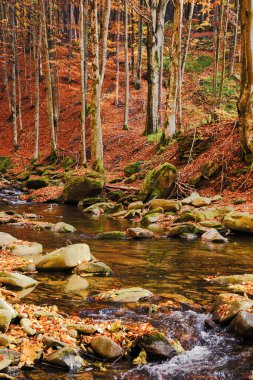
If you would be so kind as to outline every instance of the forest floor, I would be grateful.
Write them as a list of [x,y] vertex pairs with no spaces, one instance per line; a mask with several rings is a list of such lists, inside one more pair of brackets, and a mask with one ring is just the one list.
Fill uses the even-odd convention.
[[[208,35],[196,33],[192,39],[190,52],[186,68],[185,82],[183,88],[183,123],[184,128],[179,139],[175,139],[169,147],[159,147],[160,134],[144,136],[145,120],[146,112],[145,107],[147,92],[146,70],[142,74],[142,86],[140,90],[136,90],[132,80],[131,89],[129,131],[123,130],[124,104],[124,52],[122,48],[120,58],[120,88],[119,107],[115,105],[116,56],[112,54],[108,60],[101,104],[101,111],[104,147],[104,163],[108,176],[108,180],[118,177],[123,177],[123,168],[131,162],[144,161],[146,168],[150,169],[164,162],[169,162],[175,165],[180,171],[180,182],[184,184],[200,175],[202,168],[204,164],[218,164],[219,168],[211,177],[203,177],[195,187],[204,195],[223,194],[225,202],[229,203],[238,198],[245,200],[238,208],[244,210],[253,210],[252,190],[253,186],[253,175],[252,166],[245,165],[240,156],[240,142],[238,126],[236,122],[236,101],[238,96],[239,84],[236,78],[226,78],[223,96],[223,109],[220,115],[220,122],[215,124],[210,122],[210,117],[212,110],[212,91],[213,59],[211,49],[212,39]],[[71,83],[68,83],[67,49],[63,47],[57,51],[57,63],[59,75],[60,120],[57,135],[59,154],[62,158],[73,157],[78,165],[80,159],[81,140],[80,135],[80,124],[81,102],[79,56],[75,48],[71,65]],[[22,96],[22,109],[23,131],[19,133],[19,150],[13,151],[12,121],[8,121],[9,115],[7,98],[4,86],[0,82],[0,102],[1,106],[0,125],[0,156],[12,156],[13,172],[18,173],[24,170],[33,157],[34,143],[34,108],[33,104],[35,96],[33,78],[24,77],[23,57],[20,52],[20,57]],[[45,82],[43,78],[40,91],[41,101],[39,150],[41,163],[50,153],[50,136],[47,124],[47,112]],[[185,160],[180,159],[180,150],[184,149],[179,142],[191,135],[190,149],[197,136],[207,142],[206,147],[200,152],[194,152],[194,145],[190,156]],[[87,121],[87,151],[88,159],[90,154],[89,141],[89,115]],[[166,79],[167,61],[165,50],[164,69]],[[166,87],[163,91],[163,103],[166,96]],[[137,180],[132,186],[138,186],[141,180]]]

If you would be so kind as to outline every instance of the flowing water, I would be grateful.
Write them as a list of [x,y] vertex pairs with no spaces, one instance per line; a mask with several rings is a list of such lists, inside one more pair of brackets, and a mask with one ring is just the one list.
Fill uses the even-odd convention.
[[[211,316],[204,314],[198,314],[192,311],[176,311],[171,314],[156,314],[150,317],[118,305],[100,304],[95,305],[85,298],[90,294],[121,287],[140,286],[150,290],[155,294],[168,293],[178,293],[204,305],[209,305],[215,300],[215,296],[225,289],[207,282],[202,278],[208,275],[223,275],[249,273],[253,273],[253,238],[249,236],[231,236],[229,244],[215,244],[198,241],[189,242],[176,239],[166,239],[139,241],[105,241],[95,239],[96,234],[104,231],[117,230],[125,230],[131,224],[125,221],[85,216],[76,206],[36,204],[13,203],[8,205],[2,205],[1,209],[23,213],[31,212],[43,216],[44,221],[53,222],[64,221],[75,226],[77,230],[74,234],[61,234],[48,231],[39,231],[2,224],[1,230],[23,240],[36,241],[42,244],[45,252],[64,246],[69,242],[73,243],[82,242],[89,244],[93,255],[110,266],[114,272],[114,277],[86,277],[87,289],[78,294],[70,293],[67,285],[70,275],[58,273],[39,273],[34,276],[41,282],[36,289],[25,298],[25,302],[44,304],[56,304],[60,309],[69,313],[80,313],[84,317],[88,316],[97,319],[120,319],[126,321],[147,321],[167,332],[168,337],[179,339],[186,351],[168,361],[133,368],[130,363],[118,362],[108,366],[107,372],[98,372],[91,368],[84,373],[76,375],[69,374],[47,367],[18,375],[19,379],[81,379],[85,380],[98,379],[154,380],[175,379],[247,379],[249,374],[253,369],[253,346],[241,342],[218,327],[214,329],[206,329],[205,320]],[[15,202],[15,194],[3,194],[11,202]]]

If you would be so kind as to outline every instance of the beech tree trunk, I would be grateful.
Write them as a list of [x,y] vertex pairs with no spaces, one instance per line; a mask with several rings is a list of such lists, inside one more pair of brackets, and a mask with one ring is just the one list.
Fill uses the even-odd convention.
[[241,79],[241,88],[240,97],[238,103],[238,110],[240,126],[242,147],[246,161],[251,163],[253,159],[253,5],[252,0],[240,0],[241,10],[241,52],[242,66]]
[[124,5],[125,17],[124,21],[125,39],[125,107],[124,120],[124,124],[123,128],[124,130],[128,130],[129,110],[129,68],[128,49],[128,5],[127,0],[125,0]]
[[80,41],[81,63],[81,108],[82,106],[81,113],[81,141],[82,145],[81,152],[81,164],[86,166],[86,143],[85,139],[86,131],[85,133],[86,123],[86,102],[87,84],[88,64],[87,66],[88,50],[88,15],[87,0],[80,0]]

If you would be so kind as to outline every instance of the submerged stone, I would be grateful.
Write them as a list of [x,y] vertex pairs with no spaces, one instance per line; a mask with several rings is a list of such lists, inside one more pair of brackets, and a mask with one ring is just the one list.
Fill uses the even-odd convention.
[[51,229],[56,232],[65,233],[66,231],[66,233],[70,232],[71,233],[76,231],[75,227],[72,226],[72,225],[62,222],[58,222],[60,223],[55,224],[53,228]]
[[228,241],[228,239],[222,236],[216,229],[212,228],[213,229],[210,229],[206,232],[203,235],[202,233],[201,239],[210,242],[222,242],[227,243]]
[[245,311],[240,311],[237,315],[232,321],[229,326],[228,329],[233,332],[237,335],[246,339],[247,340],[253,340],[253,313],[252,313]]
[[109,232],[104,232],[97,235],[98,240],[99,239],[106,240],[121,240],[126,238],[126,233],[121,231],[107,231]]
[[138,302],[139,300],[151,298],[154,295],[148,290],[146,290],[142,288],[136,287],[132,287],[134,288],[129,288],[116,290],[112,290],[104,293],[98,294],[96,297],[96,299],[112,302],[129,303],[134,302]]
[[0,283],[7,285],[10,285],[14,287],[18,287],[24,289],[36,286],[38,283],[37,281],[32,278],[22,274],[15,272],[1,271],[0,274]]
[[105,264],[105,263],[97,261],[92,261],[88,262],[84,262],[80,264],[76,267],[74,268],[73,273],[76,273],[80,275],[93,276],[99,275],[102,276],[108,276],[113,275],[113,272],[110,267]]
[[155,235],[154,234],[152,231],[138,227],[134,228],[128,228],[127,231],[127,236],[132,238],[135,239],[144,239],[151,238]]

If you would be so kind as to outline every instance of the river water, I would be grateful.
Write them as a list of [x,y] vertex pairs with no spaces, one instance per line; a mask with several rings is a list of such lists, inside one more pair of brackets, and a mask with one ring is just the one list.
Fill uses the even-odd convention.
[[[42,216],[44,221],[55,222],[64,221],[75,226],[77,230],[74,234],[59,234],[49,231],[39,231],[7,225],[1,225],[1,230],[23,240],[36,241],[42,244],[45,253],[70,243],[84,242],[90,246],[93,255],[110,266],[114,272],[114,277],[87,277],[87,289],[77,294],[68,291],[67,283],[69,278],[67,274],[55,273],[36,274],[35,278],[40,282],[36,289],[24,299],[26,303],[56,304],[60,309],[69,313],[78,313],[85,317],[89,316],[95,319],[116,319],[136,321],[148,321],[165,331],[169,337],[179,339],[186,351],[171,360],[133,368],[130,363],[118,362],[107,366],[107,371],[100,371],[90,368],[84,373],[76,375],[68,374],[49,367],[43,367],[37,370],[22,373],[17,376],[21,379],[81,379],[85,380],[98,379],[154,380],[175,379],[247,379],[249,374],[253,369],[253,346],[241,342],[220,328],[206,329],[205,320],[211,316],[190,311],[177,311],[168,315],[158,313],[151,317],[129,310],[124,306],[112,306],[108,304],[95,304],[85,299],[90,294],[121,287],[140,286],[150,290],[155,294],[168,293],[181,294],[197,302],[208,306],[214,301],[217,294],[222,292],[224,288],[210,284],[202,278],[208,275],[221,275],[253,273],[253,238],[249,236],[231,236],[229,244],[215,244],[198,241],[182,241],[178,239],[167,239],[136,241],[129,240],[117,241],[107,241],[94,239],[97,233],[113,230],[124,230],[132,224],[125,221],[85,216],[76,206],[64,205],[27,204],[18,203],[0,206],[1,210],[13,210],[18,213],[31,212]],[[16,200],[9,194],[11,202]]]

